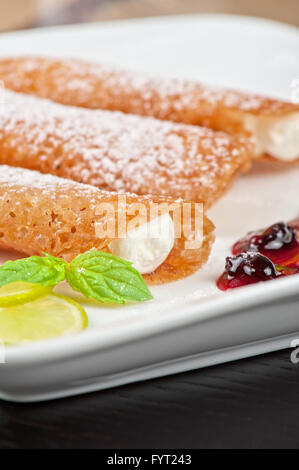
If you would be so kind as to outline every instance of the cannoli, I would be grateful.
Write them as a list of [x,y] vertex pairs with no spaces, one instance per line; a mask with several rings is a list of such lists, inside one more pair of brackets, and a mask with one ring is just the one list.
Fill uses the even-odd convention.
[[[121,194],[103,191],[93,187],[50,175],[46,175],[33,171],[0,165],[0,248],[11,249],[29,255],[40,255],[45,252],[71,261],[76,255],[94,249],[113,253],[133,262],[135,267],[142,273],[149,284],[158,284],[173,281],[193,274],[207,261],[214,238],[214,225],[201,211],[201,224],[197,225],[198,204],[159,196],[137,196],[133,194]],[[181,221],[186,217],[185,210],[186,204],[189,209],[189,229],[185,230]],[[152,229],[158,221],[160,225],[160,231],[144,231],[145,226]],[[176,226],[177,222],[181,223],[180,232]]]
[[120,111],[128,113],[154,117],[159,119],[209,127],[213,129],[227,132],[233,135],[252,137],[256,157],[270,157],[283,162],[292,162],[299,159],[299,104],[228,90],[214,89],[196,82],[173,79],[156,79],[109,67],[73,59],[67,60],[57,60],[49,58],[25,58],[4,59],[0,61],[0,77],[7,87],[17,91],[36,95],[69,105]]
[[152,194],[167,195],[202,202],[209,206],[230,186],[236,174],[247,167],[250,161],[250,150],[246,142],[211,130],[115,112],[90,110],[66,106],[11,91],[5,91],[4,102],[0,108],[0,164],[7,164],[40,171],[71,179],[106,190],[127,191],[139,194]]

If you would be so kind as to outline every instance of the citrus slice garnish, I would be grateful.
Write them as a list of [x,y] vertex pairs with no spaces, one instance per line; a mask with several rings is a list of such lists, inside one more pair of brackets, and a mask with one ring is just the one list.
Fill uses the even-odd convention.
[[46,287],[39,284],[34,284],[21,281],[16,282],[12,283],[0,287],[0,307],[12,306],[26,303],[34,300],[38,298],[46,295],[50,293],[52,289],[51,287]]
[[51,294],[39,298],[31,302],[20,305],[0,308],[0,341],[6,345],[12,345],[48,339],[61,336],[69,336],[79,332],[86,328],[88,323],[87,315],[81,305],[71,299],[55,294]]

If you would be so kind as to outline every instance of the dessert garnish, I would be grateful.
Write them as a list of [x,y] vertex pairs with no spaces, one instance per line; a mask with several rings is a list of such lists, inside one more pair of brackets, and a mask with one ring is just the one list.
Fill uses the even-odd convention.
[[297,234],[297,230],[293,227],[283,222],[279,222],[269,227],[268,229],[255,232],[251,232],[246,236],[235,244],[232,249],[232,254],[236,255],[243,252],[258,252],[268,257],[276,264],[284,264],[288,265],[294,263],[299,262],[299,242]]
[[124,304],[127,300],[140,302],[152,299],[152,296],[144,280],[139,272],[133,267],[131,263],[109,253],[95,250],[92,250],[78,256],[69,264],[63,260],[47,254],[43,257],[35,256],[14,261],[8,261],[0,267],[0,287],[19,281],[53,287],[66,280],[74,290],[82,293],[85,297],[95,299],[100,302],[106,302]]
[[226,260],[225,271],[217,281],[217,285],[220,290],[225,290],[256,283],[261,281],[265,281],[276,278],[282,275],[282,274],[276,267],[272,261],[268,258],[259,253],[251,252],[239,254],[233,257],[227,257]]
[[52,290],[52,286],[45,286],[38,284],[29,283],[21,281],[17,281],[9,284],[3,285],[0,289],[0,307],[8,307],[16,305],[20,305],[25,303],[30,302],[38,298],[49,294]]
[[63,260],[47,254],[43,257],[35,256],[14,261],[9,261],[0,267],[0,341],[6,345],[14,345],[61,336],[69,336],[82,330],[88,326],[88,317],[81,305],[69,298],[52,293],[53,288],[65,279],[73,289],[81,293],[86,297],[95,299],[100,302],[124,303],[128,300],[141,301],[152,299],[151,293],[140,273],[133,267],[131,263],[109,253],[93,250],[78,256],[69,264]]
[[225,270],[218,280],[217,285],[220,290],[225,290],[243,286],[299,273],[299,243],[295,220],[289,224],[282,222],[277,223],[271,226],[267,229],[249,233],[232,247],[232,252],[233,256],[226,258]]
[[[83,308],[78,303],[71,299],[51,293],[46,295],[41,296],[32,301],[0,308],[0,334],[1,342],[6,345],[15,345],[58,337],[66,337],[80,332],[86,328],[88,324],[88,318]],[[15,284],[9,284],[12,288]]]

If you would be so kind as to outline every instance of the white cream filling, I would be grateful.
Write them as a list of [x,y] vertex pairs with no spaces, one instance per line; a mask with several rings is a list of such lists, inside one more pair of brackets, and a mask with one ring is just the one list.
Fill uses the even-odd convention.
[[150,273],[154,271],[166,260],[174,245],[175,236],[173,220],[168,213],[154,219],[150,222],[142,225],[128,232],[126,238],[113,240],[109,245],[110,253],[132,262],[135,268],[142,274]]
[[247,116],[244,123],[246,130],[253,134],[256,145],[256,152],[258,155],[266,153],[279,160],[289,162],[293,161],[299,158],[299,113],[295,113],[286,117],[273,119],[260,118],[253,116]]

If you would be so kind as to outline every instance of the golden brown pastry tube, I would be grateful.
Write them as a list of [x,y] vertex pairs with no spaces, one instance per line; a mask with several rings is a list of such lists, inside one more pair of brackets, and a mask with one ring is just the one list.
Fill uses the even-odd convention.
[[[109,251],[108,245],[114,238],[99,238],[99,231],[107,221],[107,216],[98,209],[101,203],[112,204],[116,211],[119,209],[119,194],[100,190],[92,186],[82,184],[49,175],[45,175],[32,171],[0,165],[0,247],[4,249],[12,249],[27,255],[41,255],[43,251],[70,261],[77,255],[95,248],[104,251]],[[204,217],[203,222],[203,242],[201,246],[195,249],[189,249],[185,247],[186,237],[183,231],[181,237],[176,239],[173,247],[167,259],[151,274],[144,275],[147,282],[153,284],[163,283],[173,281],[190,275],[197,271],[207,261],[214,238],[214,226],[208,218]],[[186,202],[164,197],[152,196],[138,196],[126,193],[126,221],[132,220],[133,216],[129,210],[133,203],[142,203],[148,210],[151,204],[168,203],[171,211],[171,204],[175,203],[181,206]],[[195,203],[191,203],[193,210]]]
[[222,133],[216,133],[210,130],[114,112],[88,110],[60,105],[49,101],[6,90],[4,102],[0,107],[0,164],[7,164],[35,170],[60,176],[108,190],[128,191],[140,194],[152,194],[167,195],[202,202],[211,205],[231,184],[236,174],[248,165],[250,155],[246,143]]
[[269,156],[285,162],[292,162],[299,158],[299,104],[228,90],[214,89],[196,82],[173,79],[157,79],[126,71],[74,59],[64,60],[42,58],[21,57],[0,60],[0,79],[4,80],[5,86],[14,90],[50,99],[64,104],[96,109],[117,110],[128,113],[154,117],[159,119],[209,127],[215,130],[221,130],[237,136],[251,136],[255,144],[255,154],[262,157]]

